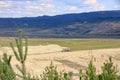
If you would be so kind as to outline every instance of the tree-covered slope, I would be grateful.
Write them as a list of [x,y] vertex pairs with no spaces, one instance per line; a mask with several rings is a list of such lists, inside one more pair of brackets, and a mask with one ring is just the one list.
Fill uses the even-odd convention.
[[0,36],[15,36],[16,34],[16,30],[22,28],[24,32],[24,35],[32,36],[37,37],[119,37],[120,35],[120,11],[99,11],[97,12],[80,13],[78,14],[68,14],[52,16],[43,16],[33,17],[15,18],[0,18]]

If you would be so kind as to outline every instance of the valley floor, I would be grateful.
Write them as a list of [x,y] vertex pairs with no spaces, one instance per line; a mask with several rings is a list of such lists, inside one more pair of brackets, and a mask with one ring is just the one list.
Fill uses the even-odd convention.
[[[117,65],[119,72],[120,74],[120,48],[103,49],[91,50],[74,51],[68,52],[55,51],[47,53],[41,53],[40,48],[40,46],[33,46],[29,47],[29,53],[27,59],[26,65],[27,67],[27,71],[33,74],[37,75],[42,73],[45,67],[49,65],[51,61],[51,59],[56,66],[57,64],[58,70],[63,71],[61,70],[67,71],[71,71],[75,74],[73,75],[76,76],[78,75],[78,70],[80,69],[84,69],[84,70],[86,69],[88,64],[92,57],[95,59],[93,59],[94,61],[94,65],[96,66],[98,74],[99,73],[101,72],[101,67],[103,64],[103,62],[107,61],[109,56],[112,56],[113,60],[115,64],[116,65]],[[16,70],[15,65],[18,64],[19,64],[16,60],[14,56],[13,55],[12,64],[13,66]],[[14,54],[10,51],[6,52],[9,54]],[[55,50],[55,47],[51,47],[51,49]],[[0,55],[2,55],[2,51],[1,50]],[[47,51],[50,50],[48,47]],[[6,48],[6,50],[8,49],[10,48]],[[5,48],[4,51],[5,53]],[[34,54],[31,54],[32,53]],[[16,71],[17,73],[17,70]]]

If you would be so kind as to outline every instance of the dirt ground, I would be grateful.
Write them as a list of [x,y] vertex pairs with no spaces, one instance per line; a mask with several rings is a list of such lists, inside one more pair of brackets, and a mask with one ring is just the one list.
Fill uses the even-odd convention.
[[[83,69],[84,70],[86,69],[88,64],[92,57],[93,57],[94,63],[95,67],[96,65],[97,73],[100,73],[101,71],[101,67],[103,64],[103,62],[107,61],[109,56],[111,56],[114,62],[114,66],[115,64],[118,68],[120,74],[120,64],[119,66],[120,60],[120,48],[106,49],[89,50],[75,51],[65,52],[61,51],[65,48],[63,47],[61,47],[57,45],[49,45],[49,47],[47,46],[30,46],[29,48],[27,60],[26,65],[28,73],[29,72],[35,75],[38,75],[42,73],[45,67],[49,65],[51,61],[52,60],[55,65],[57,65],[59,71],[70,71],[68,72],[72,71],[74,74],[74,76],[77,76],[78,74],[79,69]],[[3,52],[5,52],[9,54],[12,54],[13,56],[13,53],[9,47],[5,47],[0,49],[0,54],[1,56]],[[17,62],[14,55],[11,63],[14,68],[16,71],[17,73],[17,70],[15,66],[17,64],[19,64],[18,61]]]

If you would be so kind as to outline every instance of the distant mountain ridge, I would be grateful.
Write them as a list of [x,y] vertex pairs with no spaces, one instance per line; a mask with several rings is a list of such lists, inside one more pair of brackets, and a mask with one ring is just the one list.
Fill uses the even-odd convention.
[[25,35],[32,37],[120,37],[120,10],[116,10],[118,11],[101,11],[95,12],[81,13],[71,14],[67,14],[52,16],[44,16],[32,17],[14,18],[0,18],[0,36],[16,36],[17,30],[19,29],[23,29]]

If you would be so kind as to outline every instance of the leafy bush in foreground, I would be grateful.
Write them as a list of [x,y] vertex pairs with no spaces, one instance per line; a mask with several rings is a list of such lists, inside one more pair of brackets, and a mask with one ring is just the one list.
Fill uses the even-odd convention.
[[22,73],[20,74],[22,75],[16,74],[24,80],[26,80],[27,76],[26,75],[26,70],[25,63],[28,51],[28,42],[26,37],[25,40],[25,51],[23,48],[22,35],[22,30],[19,30],[18,35],[19,37],[16,39],[15,39],[18,51],[16,51],[12,43],[10,43],[11,47],[16,58],[21,64],[21,66],[17,65],[16,64],[17,69]]
[[[10,63],[12,58],[12,56],[9,56],[6,54],[3,55],[2,59],[0,59],[0,80],[22,80],[20,79],[25,80],[72,80],[72,73],[68,74],[70,73],[64,72],[58,72],[57,70],[57,66],[54,66],[52,62],[51,63],[50,65],[46,67],[43,73],[39,76],[34,76],[30,74],[27,73],[26,70],[25,62],[27,57],[28,47],[28,41],[26,37],[25,40],[25,44],[23,44],[22,39],[22,32],[21,29],[18,33],[18,37],[19,38],[15,39],[17,47],[17,49],[16,51],[12,43],[10,44],[14,54],[17,60],[18,61],[19,61],[21,65],[16,65],[17,69],[19,70],[21,74],[17,74],[15,73],[13,68],[12,68]],[[86,71],[86,73],[84,76],[82,70],[79,71],[79,78],[80,76],[79,80],[120,80],[119,76],[117,74],[118,71],[116,66],[113,65],[112,58],[110,57],[108,62],[107,60],[106,64],[105,62],[101,68],[102,69],[102,73],[100,74],[96,74],[96,68],[93,64],[93,61],[91,60]],[[23,49],[23,45],[25,45],[25,49]],[[16,78],[17,77],[19,78]]]
[[94,65],[93,66],[93,62],[92,59],[88,65],[88,68],[86,72],[87,77],[86,75],[85,78],[85,80],[98,80],[97,74],[96,73],[96,69]]
[[105,63],[104,64],[102,67],[102,74],[100,75],[102,79],[103,80],[117,80],[118,75],[117,74],[118,71],[116,66],[113,65],[112,59],[113,58],[109,57],[109,61],[108,61]]
[[15,74],[12,68],[10,63],[11,59],[11,56],[8,57],[7,54],[4,53],[3,57],[4,58],[0,59],[0,80],[15,80],[16,75]]
[[57,66],[54,66],[52,62],[52,60],[50,66],[47,66],[44,71],[42,75],[41,76],[40,80],[72,80],[71,75],[70,77],[70,73],[67,73],[63,71],[64,72],[58,72],[57,70]]
[[113,65],[112,59],[113,58],[109,57],[109,61],[106,62],[106,64],[105,62],[101,68],[102,69],[102,73],[97,75],[96,73],[96,69],[94,65],[93,66],[93,62],[92,59],[88,65],[88,67],[86,71],[86,75],[85,76],[81,75],[83,74],[81,69],[79,72],[80,79],[78,80],[120,80],[117,74],[118,71],[116,66]]

